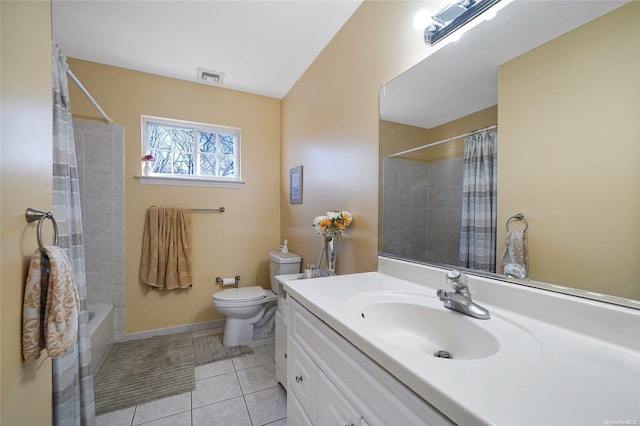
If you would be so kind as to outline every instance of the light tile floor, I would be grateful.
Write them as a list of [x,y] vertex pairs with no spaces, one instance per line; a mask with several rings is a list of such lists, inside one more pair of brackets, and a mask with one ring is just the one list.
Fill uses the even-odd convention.
[[99,416],[96,420],[96,426],[129,426],[138,425],[161,426],[212,426],[216,425],[233,426],[286,426],[286,392],[275,379],[274,344],[254,347],[254,354],[241,356],[196,367],[196,389],[193,391]]

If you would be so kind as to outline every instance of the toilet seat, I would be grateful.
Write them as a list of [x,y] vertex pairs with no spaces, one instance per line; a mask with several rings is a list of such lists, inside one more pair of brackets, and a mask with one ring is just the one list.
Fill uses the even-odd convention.
[[266,294],[263,288],[259,286],[249,286],[247,287],[243,287],[225,290],[218,292],[213,295],[213,299],[232,303],[233,302],[246,302],[264,298]]
[[225,290],[215,293],[212,298],[212,302],[214,306],[221,307],[247,306],[251,305],[262,304],[269,302],[273,300],[277,300],[277,295],[270,291],[266,292],[261,286],[250,286],[235,289]]

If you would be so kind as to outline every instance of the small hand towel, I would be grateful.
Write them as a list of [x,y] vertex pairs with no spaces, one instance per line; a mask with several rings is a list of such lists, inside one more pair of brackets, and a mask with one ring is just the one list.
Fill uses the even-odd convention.
[[192,251],[191,244],[191,209],[169,208],[152,206],[148,210],[145,223],[140,271],[140,278],[143,283],[154,288],[165,289],[188,288],[192,283],[191,256]]
[[505,239],[505,244],[503,252],[502,251],[501,262],[502,266],[505,267],[510,264],[516,264],[522,266],[524,269],[527,276],[528,274],[528,245],[526,232],[522,231],[511,230],[507,232]]
[[45,260],[41,252],[38,248],[32,256],[25,289],[23,312],[23,356],[25,360],[34,360],[39,358],[41,350],[46,347],[49,356],[53,358],[60,356],[76,341],[78,330],[78,321],[80,310],[80,303],[77,289],[74,282],[69,259],[64,251],[58,246],[45,247],[45,252],[49,262],[49,273],[43,267]]

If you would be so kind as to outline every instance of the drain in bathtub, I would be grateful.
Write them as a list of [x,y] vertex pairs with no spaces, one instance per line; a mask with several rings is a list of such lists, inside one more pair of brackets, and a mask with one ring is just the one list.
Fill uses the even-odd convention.
[[453,358],[452,354],[447,351],[443,350],[440,350],[435,353],[434,354],[435,357],[442,358],[451,359]]

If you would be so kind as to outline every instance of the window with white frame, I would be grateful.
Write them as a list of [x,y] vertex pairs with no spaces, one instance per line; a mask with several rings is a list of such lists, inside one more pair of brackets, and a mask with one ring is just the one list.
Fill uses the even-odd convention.
[[142,116],[142,148],[143,156],[152,155],[152,177],[195,178],[216,181],[240,182],[240,130],[235,128],[146,116]]

